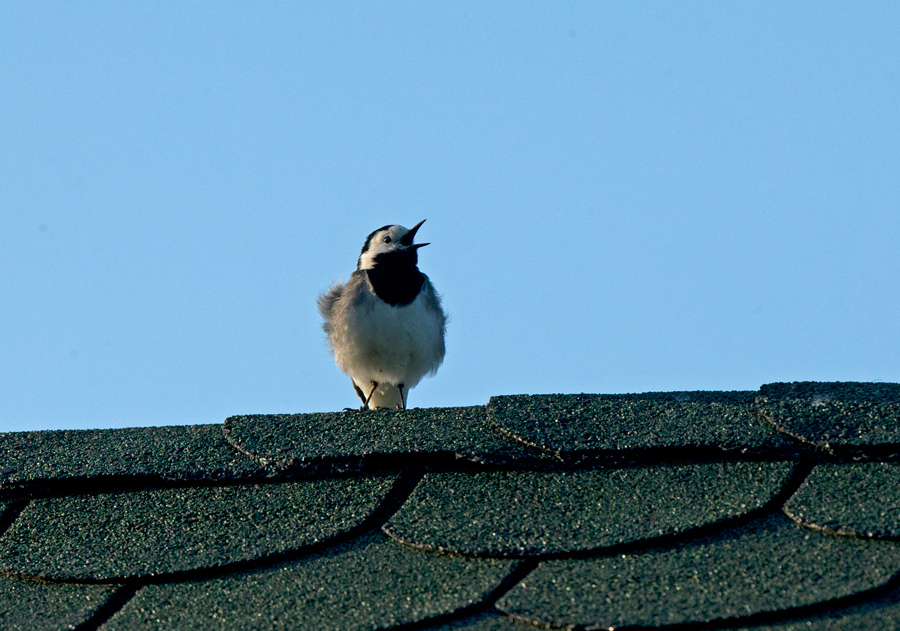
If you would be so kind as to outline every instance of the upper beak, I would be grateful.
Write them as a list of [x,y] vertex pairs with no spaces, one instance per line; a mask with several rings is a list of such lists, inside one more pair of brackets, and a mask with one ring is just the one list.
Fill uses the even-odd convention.
[[422,220],[414,226],[402,237],[401,242],[405,245],[415,248],[423,247],[429,243],[413,244],[412,242],[418,230],[426,220]]

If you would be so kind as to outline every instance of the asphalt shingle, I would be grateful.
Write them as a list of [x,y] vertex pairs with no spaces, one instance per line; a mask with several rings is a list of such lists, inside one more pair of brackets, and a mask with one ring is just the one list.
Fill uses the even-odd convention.
[[429,631],[535,631],[536,627],[532,625],[526,625],[496,613],[485,613],[468,617],[462,620],[440,625],[429,627]]
[[882,383],[835,383],[796,382],[769,384],[761,387],[758,406],[762,414],[772,422],[780,431],[826,451],[838,450],[847,453],[900,452],[900,384]]
[[436,456],[461,457],[477,461],[505,462],[540,459],[542,455],[502,436],[496,427],[490,425],[484,407],[466,407],[435,410],[415,409],[401,411],[389,410],[350,410],[343,412],[288,415],[259,415],[237,416],[226,419],[224,427],[227,438],[236,448],[270,466],[314,469],[332,467],[351,470],[374,464],[396,461],[398,457],[409,456],[424,457],[433,462]]
[[315,629],[325,631],[348,631],[381,629],[442,616],[476,605],[500,585],[514,565],[508,561],[426,555],[395,543],[377,534],[302,559],[257,572],[237,574],[207,581],[152,585],[142,588],[130,602],[100,629],[107,631],[173,629],[220,630],[225,626],[236,629]]
[[87,479],[93,482],[116,477],[131,477],[164,480],[219,480],[244,479],[269,476],[269,471],[258,463],[235,450],[223,437],[221,424],[187,426],[115,429],[111,430],[77,430],[0,433],[0,491],[43,483],[71,483],[74,488]]
[[381,503],[393,483],[393,477],[376,477],[280,483],[154,489],[34,499],[0,538],[0,572],[57,580],[105,581],[198,570],[275,556],[323,541],[359,526]]
[[474,555],[511,556],[559,554],[590,550],[678,533],[745,514],[763,506],[779,492],[793,470],[793,462],[722,462],[659,467],[653,466],[560,472],[523,472],[447,473],[427,474],[397,514],[384,527],[385,532],[397,540],[426,549]]
[[488,406],[489,418],[509,435],[522,442],[558,456],[571,458],[596,453],[627,458],[629,451],[653,451],[665,448],[697,449],[733,452],[753,451],[791,455],[797,453],[798,443],[778,434],[752,407],[756,392],[677,392],[629,395],[527,395],[492,397]]
[[53,584],[0,576],[0,627],[5,631],[58,631],[62,629],[74,629],[88,620],[101,608],[116,591],[117,585],[91,585]]
[[886,542],[877,543],[830,536],[803,529],[783,517],[776,516],[748,525],[727,536],[645,552],[592,559],[570,559],[545,562],[497,602],[500,610],[530,622],[557,626],[584,625],[606,628],[710,622],[819,603],[885,585],[900,569],[900,545]]
[[393,629],[443,631],[522,631],[546,624],[579,629],[625,627],[727,628],[879,631],[896,627],[900,590],[900,441],[900,384],[827,384],[799,382],[764,386],[760,392],[684,392],[631,395],[495,396],[486,407],[230,417],[220,426],[0,434],[0,629],[76,628],[80,631],[139,629]]
[[900,539],[900,463],[887,462],[844,464],[823,464],[816,467],[796,492],[785,504],[785,512],[799,523],[811,527],[848,535]]
[[839,616],[831,617],[823,617],[775,625],[759,626],[738,630],[742,631],[895,631],[900,628],[900,604],[894,603],[876,609],[868,609],[846,613],[842,612]]

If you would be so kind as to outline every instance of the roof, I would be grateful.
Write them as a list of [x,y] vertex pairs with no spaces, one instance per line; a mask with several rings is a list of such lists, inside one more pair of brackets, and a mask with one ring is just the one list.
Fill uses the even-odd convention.
[[785,383],[746,392],[679,392],[620,395],[500,396],[481,407],[230,417],[221,425],[0,434],[0,628],[37,630],[214,629],[432,629],[442,631],[528,631],[529,625],[579,629],[762,629],[831,631],[900,628],[900,383]]

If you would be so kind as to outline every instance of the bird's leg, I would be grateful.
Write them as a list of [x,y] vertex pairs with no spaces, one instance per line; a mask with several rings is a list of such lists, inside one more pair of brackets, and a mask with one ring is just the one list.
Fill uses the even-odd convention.
[[400,409],[405,410],[406,408],[406,403],[403,392],[404,384],[400,383],[402,384],[397,385],[400,392],[401,403],[400,404]]
[[366,397],[364,393],[361,388],[357,385],[355,381],[351,380],[355,391],[356,393],[364,404],[365,406],[366,401]]
[[373,395],[375,390],[378,386],[378,382],[372,381],[371,383],[372,387],[367,397],[365,397],[363,405],[363,409],[369,408],[368,407],[369,402]]

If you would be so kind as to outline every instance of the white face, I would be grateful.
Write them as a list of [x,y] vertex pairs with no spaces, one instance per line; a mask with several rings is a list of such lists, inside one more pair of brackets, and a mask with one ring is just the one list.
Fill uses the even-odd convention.
[[370,269],[374,267],[374,259],[379,254],[398,250],[410,247],[401,243],[401,238],[409,232],[407,228],[397,225],[393,225],[378,230],[371,234],[368,240],[368,247],[361,254],[358,263],[358,269]]

